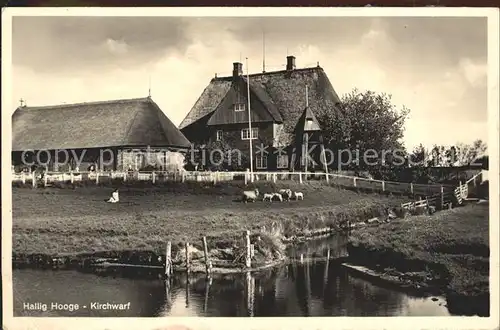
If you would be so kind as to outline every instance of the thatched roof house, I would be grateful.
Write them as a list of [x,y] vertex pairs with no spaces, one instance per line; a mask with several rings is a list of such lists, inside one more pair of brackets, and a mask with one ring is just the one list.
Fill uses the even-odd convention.
[[[250,74],[250,93],[252,111],[262,108],[268,111],[266,116],[262,113],[256,114],[252,121],[267,121],[282,125],[285,133],[292,134],[295,127],[306,106],[305,90],[307,85],[309,97],[308,111],[316,114],[326,111],[331,111],[340,101],[325,72],[319,65],[315,67],[295,69],[295,56],[288,56],[286,70],[254,74]],[[230,117],[223,120],[217,119],[217,112],[222,107],[229,107],[233,104],[231,94],[241,94],[242,100],[246,100],[247,88],[246,90],[247,76],[243,72],[241,63],[234,63],[233,76],[225,77],[215,77],[210,82],[180,125],[181,131],[192,141],[201,130],[206,131],[207,125],[239,123],[248,123],[248,116],[242,111],[242,118],[234,119]]]
[[148,146],[189,148],[190,143],[174,124],[167,117],[153,100],[149,98],[131,99],[38,107],[19,107],[12,116],[12,151],[35,150],[74,149],[115,147],[120,146]]
[[[332,111],[340,104],[340,100],[325,72],[320,66],[296,69],[294,56],[287,56],[286,70],[245,75],[241,63],[233,63],[233,75],[226,77],[216,77],[211,80],[180,125],[181,130],[192,143],[204,144],[213,141],[224,141],[243,152],[249,152],[249,140],[255,146],[263,145],[278,148],[291,145],[294,139],[295,128],[299,125],[304,129],[320,129],[316,116],[322,113]],[[257,154],[255,168],[270,168],[268,161],[260,159]],[[280,168],[285,166],[289,161],[276,159],[270,161],[276,164],[284,164]],[[249,115],[252,123],[252,133],[248,127]],[[248,94],[250,98],[250,116],[248,112]]]
[[12,116],[12,152],[17,153],[27,150],[93,150],[110,148],[118,152],[123,149],[160,148],[188,149],[192,145],[176,126],[172,123],[151,98],[142,98],[60,105],[36,107],[19,107]]

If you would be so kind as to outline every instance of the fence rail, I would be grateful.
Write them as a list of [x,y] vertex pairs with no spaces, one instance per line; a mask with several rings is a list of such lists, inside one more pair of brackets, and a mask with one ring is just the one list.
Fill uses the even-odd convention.
[[422,200],[416,201],[412,201],[405,203],[401,204],[401,207],[407,209],[434,206],[439,209],[444,209],[445,205],[452,204],[452,205],[456,204],[461,205],[465,199],[467,199],[469,195],[469,185],[477,186],[478,182],[481,184],[484,177],[484,173],[480,172],[472,177],[463,184],[460,182],[458,187],[457,187],[451,191],[447,191],[443,186],[440,193],[427,196]]
[[[164,172],[160,171],[148,172],[103,171],[105,172],[46,172],[42,175],[38,173],[27,173],[13,174],[12,182],[32,183],[34,187],[39,185],[46,186],[56,182],[67,182],[92,181],[97,184],[112,180],[131,181],[149,181],[154,184],[165,182],[210,182],[215,183],[233,181],[242,181],[246,184],[252,182],[251,173],[242,171],[238,172],[180,171],[176,172]],[[254,172],[253,182],[266,181],[272,182],[285,181],[295,181],[299,183],[310,181],[326,181],[333,185],[376,191],[402,194],[426,196],[441,192],[441,187],[448,191],[452,191],[455,187],[450,185],[420,184],[377,180],[331,173],[326,174],[322,172]]]

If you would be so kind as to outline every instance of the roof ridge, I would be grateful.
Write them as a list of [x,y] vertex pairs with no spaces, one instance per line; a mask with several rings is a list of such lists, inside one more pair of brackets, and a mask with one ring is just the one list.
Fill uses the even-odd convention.
[[97,101],[85,102],[66,104],[47,105],[43,106],[32,106],[18,107],[18,109],[29,110],[52,109],[58,109],[62,108],[78,106],[87,105],[110,104],[111,103],[126,102],[143,101],[147,101],[152,100],[148,97],[144,97],[140,98],[120,99],[111,100]]
[[[270,71],[255,73],[249,74],[248,76],[252,77],[258,76],[262,76],[275,74],[282,73],[291,72],[289,73],[298,72],[312,70],[322,70],[324,69],[320,66],[315,66],[313,67],[309,67],[301,68],[290,70],[283,69],[283,70]],[[211,79],[216,81],[219,80],[232,79],[232,75],[228,76],[222,76],[213,78]],[[241,76],[247,77],[246,73],[245,74]]]

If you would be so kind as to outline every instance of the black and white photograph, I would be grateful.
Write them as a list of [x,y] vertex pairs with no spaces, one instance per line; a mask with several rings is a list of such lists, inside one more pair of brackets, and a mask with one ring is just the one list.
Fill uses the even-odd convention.
[[[172,319],[191,330],[189,317],[236,318],[245,327],[241,317],[282,317],[293,326],[320,317],[380,318],[366,326],[384,326],[385,317],[427,317],[447,327],[478,324],[498,326],[498,23],[499,9],[440,10],[429,8],[411,16],[414,10],[388,11],[320,9],[254,8],[168,9],[112,11],[113,9],[55,9],[34,11],[14,10],[2,14],[3,35],[10,35],[7,43],[2,40],[2,196],[2,280],[9,302],[2,306],[10,319],[5,328],[16,329],[16,318],[33,327],[35,317],[62,321],[115,318]],[[410,319],[408,326],[425,326]]]

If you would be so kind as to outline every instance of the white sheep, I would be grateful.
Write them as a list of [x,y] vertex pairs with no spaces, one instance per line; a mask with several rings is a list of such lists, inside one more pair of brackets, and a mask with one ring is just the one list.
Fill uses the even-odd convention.
[[283,198],[284,199],[288,201],[290,200],[292,196],[292,192],[291,189],[280,189],[279,192],[279,194],[281,194]]
[[259,195],[259,193],[258,189],[256,189],[252,191],[243,191],[242,199],[246,204],[250,199],[250,201],[255,202],[255,201]]
[[294,198],[297,200],[301,199],[302,201],[304,198],[304,196],[302,192],[294,192]]
[[262,200],[264,201],[269,200],[271,202],[275,194],[271,193],[266,193],[263,195],[263,199]]
[[279,193],[274,193],[272,198],[276,198],[277,199],[281,202],[283,202],[283,196]]

